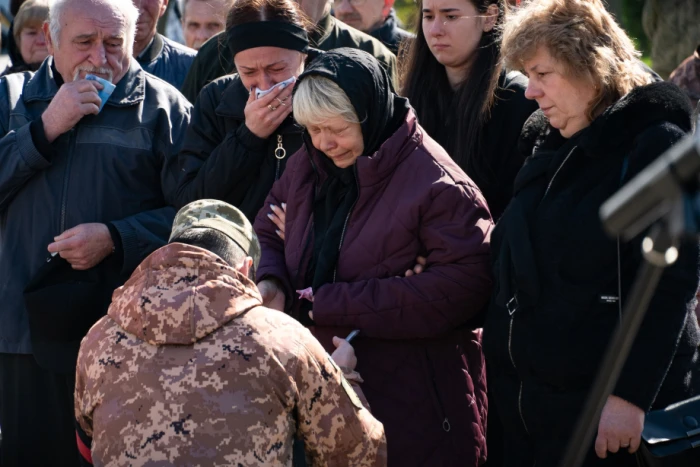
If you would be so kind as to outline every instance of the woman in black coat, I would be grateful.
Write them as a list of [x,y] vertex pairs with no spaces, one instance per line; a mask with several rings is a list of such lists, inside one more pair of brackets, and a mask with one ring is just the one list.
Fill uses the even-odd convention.
[[[197,199],[210,198],[223,200],[237,207],[252,221],[263,204],[275,180],[280,178],[288,160],[302,145],[301,128],[295,125],[292,115],[291,95],[294,84],[274,86],[294,78],[303,72],[306,61],[316,55],[310,48],[307,32],[308,23],[296,2],[289,0],[239,0],[233,7],[228,16],[226,29],[230,48],[238,73],[219,78],[205,87],[198,98],[192,113],[192,119],[178,160],[179,186],[172,200],[177,208]],[[269,91],[266,95],[257,97],[258,91]]]
[[[489,365],[489,391],[505,430],[506,466],[558,465],[593,382],[641,262],[641,236],[620,245],[604,233],[599,216],[600,204],[691,130],[691,110],[682,92],[671,83],[652,83],[652,77],[639,67],[633,45],[598,0],[540,0],[530,3],[505,25],[504,44],[506,63],[523,70],[530,78],[526,96],[537,101],[540,108],[525,125],[521,148],[529,156],[515,181],[513,198],[492,235],[495,289],[484,331],[484,349]],[[682,245],[677,263],[666,270],[618,382],[600,417],[596,441],[583,465],[637,466],[634,453],[639,446],[646,412],[700,394],[698,359],[700,332],[692,309],[698,284],[698,250],[696,242]]]

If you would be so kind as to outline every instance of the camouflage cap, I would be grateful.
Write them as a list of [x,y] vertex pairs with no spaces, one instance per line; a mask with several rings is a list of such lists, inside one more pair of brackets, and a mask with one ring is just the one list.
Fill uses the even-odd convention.
[[242,212],[235,207],[222,201],[210,199],[193,201],[179,210],[174,219],[170,240],[179,236],[186,230],[193,228],[209,228],[217,230],[230,238],[244,250],[253,260],[253,265],[257,268],[261,255],[261,247],[251,224]]

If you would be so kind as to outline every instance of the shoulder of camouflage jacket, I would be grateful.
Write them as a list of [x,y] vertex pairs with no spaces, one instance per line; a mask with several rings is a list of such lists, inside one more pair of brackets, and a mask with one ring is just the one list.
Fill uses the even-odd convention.
[[[93,327],[84,340],[79,359],[76,389],[76,416],[84,430],[93,436],[93,456],[103,461],[138,464],[139,459],[161,460],[165,462],[219,462],[235,465],[289,465],[292,441],[296,428],[295,414],[300,395],[293,373],[308,372],[300,355],[310,334],[296,321],[281,313],[259,307],[247,312],[191,345],[152,345],[123,329],[111,317],[105,317]],[[332,413],[330,402],[316,405],[322,413]],[[325,351],[319,359],[327,358]]]

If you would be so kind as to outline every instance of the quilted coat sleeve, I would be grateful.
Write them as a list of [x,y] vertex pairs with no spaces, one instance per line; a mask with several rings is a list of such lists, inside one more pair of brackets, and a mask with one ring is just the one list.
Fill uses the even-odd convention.
[[313,319],[320,326],[345,326],[359,329],[368,337],[395,339],[431,338],[448,332],[476,315],[487,303],[492,285],[489,262],[489,245],[492,220],[482,198],[463,186],[447,185],[432,201],[422,218],[419,233],[421,243],[427,252],[427,267],[423,273],[410,277],[395,277],[364,280],[359,282],[326,284],[314,292]]
[[254,229],[258,237],[261,247],[262,255],[257,271],[257,282],[272,278],[277,279],[282,285],[289,306],[294,293],[286,266],[285,251],[285,242],[276,234],[277,226],[266,216],[270,211],[270,204],[278,206],[290,199],[289,192],[292,180],[296,171],[296,166],[295,162],[305,158],[303,149],[291,158],[281,178],[275,182],[254,222]]

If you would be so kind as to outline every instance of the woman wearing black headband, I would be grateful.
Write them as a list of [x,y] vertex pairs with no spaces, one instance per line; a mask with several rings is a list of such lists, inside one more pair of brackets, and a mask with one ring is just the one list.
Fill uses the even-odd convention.
[[[344,336],[355,328],[361,332],[353,342],[365,393],[375,417],[385,425],[389,466],[446,466],[475,467],[485,461],[485,395],[484,366],[478,338],[468,321],[486,306],[490,293],[489,240],[492,221],[481,192],[439,145],[422,130],[407,100],[393,94],[387,75],[373,56],[358,50],[343,48],[325,53],[311,63],[297,81],[294,98],[295,120],[307,130],[305,146],[295,155],[283,177],[273,187],[266,204],[287,203],[284,241],[275,232],[277,227],[261,209],[254,226],[263,250],[258,272],[259,287],[266,303],[281,295],[287,312],[311,327],[311,331],[331,351],[331,336]],[[418,254],[427,257],[424,272],[403,277]]]
[[[228,42],[238,73],[217,79],[203,89],[194,107],[190,126],[178,160],[179,187],[171,202],[179,207],[197,199],[210,198],[223,200],[241,209],[251,221],[260,209],[274,181],[282,175],[288,158],[297,151],[302,144],[300,129],[293,123],[291,99],[293,84],[273,87],[299,75],[303,71],[306,59],[315,52],[309,50],[307,31],[308,21],[293,0],[238,0],[227,17]],[[260,91],[271,91],[259,97]]]

